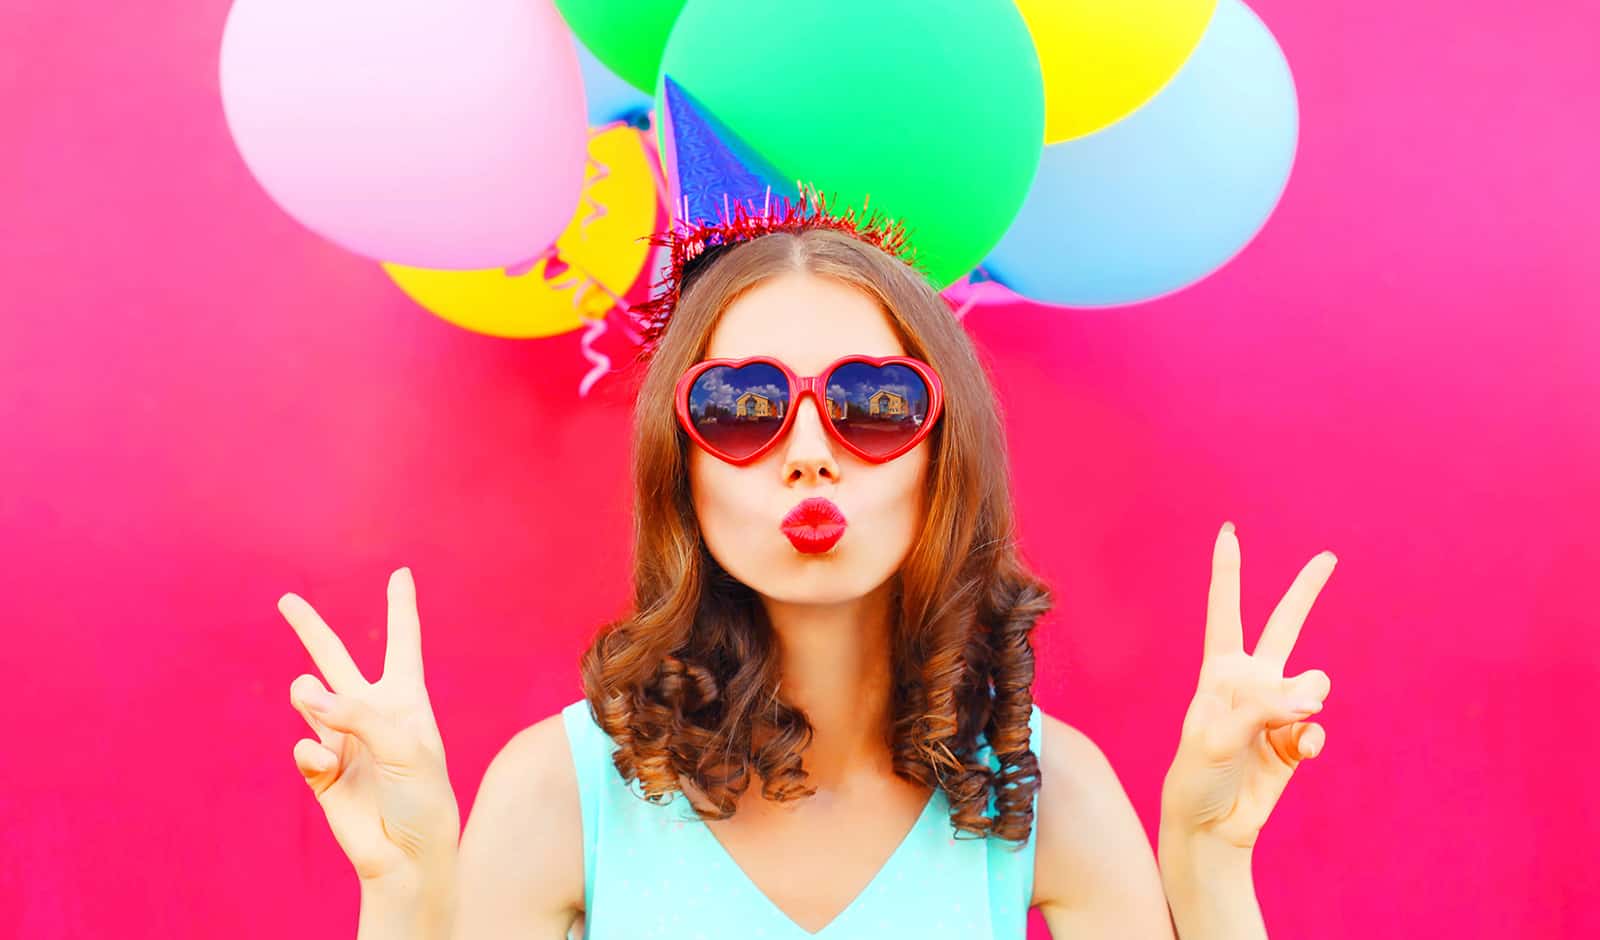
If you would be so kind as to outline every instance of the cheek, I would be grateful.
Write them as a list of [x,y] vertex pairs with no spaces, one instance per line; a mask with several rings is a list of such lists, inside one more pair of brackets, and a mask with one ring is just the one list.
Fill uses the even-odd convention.
[[856,562],[875,576],[884,576],[903,563],[921,530],[927,493],[927,456],[923,445],[890,464],[857,468],[858,480],[852,498],[859,538],[852,547]]
[[892,465],[894,472],[893,477],[885,481],[887,491],[884,503],[884,511],[893,522],[899,540],[907,546],[915,537],[921,525],[927,488],[927,455],[925,443]]
[[687,468],[691,501],[698,519],[702,520],[702,530],[705,526],[704,521],[708,515],[717,509],[711,500],[711,495],[721,490],[714,478],[714,468],[705,463],[704,455],[692,447],[687,456]]
[[691,499],[703,536],[715,555],[720,547],[738,543],[749,538],[746,534],[753,531],[752,521],[759,513],[759,508],[746,502],[754,497],[756,488],[747,480],[740,477],[741,468],[720,461],[695,449],[689,454],[688,469]]

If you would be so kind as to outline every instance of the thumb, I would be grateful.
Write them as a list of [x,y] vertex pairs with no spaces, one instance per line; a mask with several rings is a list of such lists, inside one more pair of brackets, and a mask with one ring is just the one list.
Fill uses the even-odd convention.
[[305,781],[319,797],[337,778],[340,767],[340,758],[321,743],[303,737],[296,744],[293,752],[296,765]]
[[1326,744],[1326,731],[1320,724],[1303,721],[1268,731],[1268,738],[1271,746],[1283,762],[1292,768],[1302,762],[1320,754]]

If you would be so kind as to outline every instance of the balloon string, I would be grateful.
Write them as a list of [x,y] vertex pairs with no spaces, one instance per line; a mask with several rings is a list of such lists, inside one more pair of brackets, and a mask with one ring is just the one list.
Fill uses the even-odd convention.
[[580,221],[579,231],[581,235],[591,223],[607,215],[607,210],[604,204],[595,199],[591,194],[585,193],[582,198],[591,208],[591,213]]
[[987,302],[985,295],[994,293],[982,285],[1000,283],[980,264],[964,277],[968,295],[965,300],[952,314],[959,323],[975,306]]
[[611,173],[609,166],[591,155],[586,162],[586,171],[592,168],[595,172],[593,176],[588,176],[581,200],[588,204],[592,211],[580,221],[579,233],[583,234],[591,223],[606,216],[607,212],[606,206],[593,197],[592,186],[610,177]]
[[[592,154],[587,157],[586,168],[586,187],[609,177],[610,173],[609,166],[596,158]],[[587,171],[593,169],[595,174],[590,176]]]
[[611,370],[611,360],[597,349],[593,345],[607,330],[605,317],[591,318],[580,343],[580,349],[585,358],[593,365],[579,383],[579,397],[586,397],[592,386]]
[[[660,203],[665,205],[670,199],[664,174],[655,146],[656,128],[652,126],[641,131],[637,139],[642,142],[648,168]],[[606,294],[623,315],[623,329],[630,341],[637,344],[642,342],[643,336],[632,327],[631,306],[625,299],[589,274],[592,284]],[[609,174],[609,167],[590,157],[592,161],[601,172]],[[626,121],[618,120],[606,125],[607,129],[617,126],[627,125]],[[598,206],[599,211],[603,213],[606,207]],[[647,258],[645,263],[650,264],[651,259]]]
[[[594,384],[611,371],[611,360],[597,349],[594,344],[607,330],[605,312],[597,317],[586,317],[580,307],[579,301],[584,292],[584,287],[574,292],[574,309],[581,319],[589,321],[580,342],[580,350],[585,359],[591,363],[591,368],[580,381],[579,390],[580,397],[586,397]],[[594,210],[580,222],[580,233],[593,222],[606,216],[608,208],[589,191],[585,191],[583,198]],[[578,268],[582,273],[585,287],[598,287],[612,298],[616,296],[588,271]],[[597,160],[591,160],[598,173],[590,181],[590,186],[610,176],[609,167]],[[569,272],[577,268],[569,262]]]
[[615,307],[623,316],[623,330],[631,342],[637,344],[643,341],[643,336],[630,326],[632,306],[625,298],[619,295],[597,279],[593,279],[591,274],[592,285],[612,300]]
[[579,397],[586,397],[593,386],[612,370],[612,360],[598,349],[595,344],[608,331],[606,311],[597,316],[589,316],[581,308],[581,301],[587,289],[597,289],[618,304],[627,307],[626,303],[590,272],[573,263],[566,273],[568,277],[558,284],[552,284],[552,289],[561,290],[575,288],[572,300],[574,313],[587,325],[580,339],[580,353],[592,365],[579,382]]
[[557,245],[553,242],[538,254],[523,261],[508,265],[503,269],[506,277],[520,277],[526,275],[541,262],[557,256]]
[[596,287],[610,295],[610,291],[587,271],[582,278],[585,286],[574,292],[573,305],[575,314],[588,323],[580,340],[580,353],[592,365],[579,382],[579,397],[586,397],[593,386],[612,370],[611,359],[599,350],[595,344],[607,331],[606,317],[604,313],[597,317],[586,317],[578,305],[586,287]]
[[[592,212],[580,220],[579,234],[583,234],[590,223],[606,216],[606,208],[594,200],[589,190],[592,185],[609,177],[611,172],[608,166],[595,158],[590,154],[586,154],[583,190],[580,195],[580,202],[589,204]],[[527,274],[542,261],[558,257],[558,246],[556,242],[552,242],[538,254],[526,260],[506,266],[504,272],[507,277],[520,277]],[[591,139],[599,134],[626,123],[620,120],[598,127],[591,128],[588,135]]]
[[964,318],[977,303],[978,295],[968,275],[965,281],[967,292],[966,298],[959,306],[952,310],[953,317],[959,322],[963,322]]
[[[580,341],[580,352],[592,366],[579,382],[579,397],[586,397],[593,386],[612,370],[612,360],[596,347],[596,343],[608,330],[607,316],[587,317],[579,310],[580,319],[588,322]],[[585,286],[600,290],[612,301],[616,309],[624,315],[623,331],[632,343],[639,344],[643,338],[633,327],[628,316],[632,308],[627,301],[579,265],[569,262],[569,271],[580,275]],[[663,169],[656,154],[654,126],[642,132],[647,166],[660,203],[667,204],[670,199]],[[590,182],[595,182],[609,175],[609,167],[591,157],[590,160],[598,174]],[[584,225],[604,216],[607,208],[592,200],[596,212],[583,221]],[[578,309],[583,290],[574,291],[574,310]]]

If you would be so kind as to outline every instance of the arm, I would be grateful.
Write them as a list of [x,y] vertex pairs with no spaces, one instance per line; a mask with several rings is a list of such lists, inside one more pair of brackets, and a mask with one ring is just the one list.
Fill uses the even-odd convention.
[[1266,932],[1251,877],[1251,851],[1166,827],[1160,830],[1160,868],[1138,816],[1104,753],[1082,731],[1044,715],[1034,895],[1053,936],[1080,938],[1124,938],[1266,940]]
[[[1235,527],[1228,521],[1219,532],[1214,548],[1201,671],[1196,693],[1185,715],[1178,751],[1162,786],[1159,877],[1151,862],[1149,844],[1105,757],[1082,735],[1046,716],[1043,778],[1041,782],[1035,895],[1054,934],[1108,937],[1122,935],[1119,924],[1136,925],[1134,936],[1171,938],[1173,927],[1183,940],[1265,940],[1267,934],[1252,883],[1251,858],[1258,833],[1298,765],[1322,752],[1326,736],[1320,725],[1304,720],[1320,711],[1332,683],[1321,669],[1286,678],[1282,673],[1311,607],[1338,560],[1326,550],[1307,563],[1272,613],[1252,654],[1244,653],[1239,599],[1240,553]],[[1151,921],[1159,891],[1171,911],[1171,923],[1158,929]]]
[[1053,937],[1153,940],[1173,940],[1174,935],[1162,878],[1148,838],[1127,795],[1103,752],[1082,732],[1045,713],[1041,730],[1041,784],[1038,796],[1036,861],[1033,903],[1041,909]]
[[452,861],[441,863],[437,874],[426,881],[429,886],[449,886],[444,888],[423,890],[421,885],[399,884],[392,879],[362,880],[361,885],[357,940],[445,940],[450,937],[453,920],[455,897],[454,888],[456,872]]
[[1321,669],[1286,678],[1283,672],[1311,606],[1332,573],[1337,558],[1325,550],[1305,565],[1271,615],[1252,653],[1244,653],[1240,597],[1241,554],[1232,522],[1223,525],[1214,547],[1201,670],[1196,692],[1185,714],[1177,752],[1163,782],[1159,850],[1164,883],[1178,930],[1184,940],[1266,940],[1267,934],[1253,885],[1251,861],[1258,834],[1300,763],[1320,753],[1326,736],[1321,726],[1305,719],[1321,711],[1332,684]]
[[461,840],[458,886],[459,898],[452,937],[459,940],[565,940],[582,907],[584,895],[583,836],[576,774],[561,715],[557,713],[516,734],[489,765]]
[[1176,827],[1163,825],[1159,837],[1162,878],[1179,936],[1185,939],[1217,937],[1232,940],[1267,940],[1267,932],[1254,888],[1251,870],[1251,850],[1223,844],[1211,838],[1178,832]]

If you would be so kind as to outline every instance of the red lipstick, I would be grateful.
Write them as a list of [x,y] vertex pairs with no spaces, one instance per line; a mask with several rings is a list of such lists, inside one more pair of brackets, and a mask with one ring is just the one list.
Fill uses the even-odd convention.
[[783,519],[780,528],[796,549],[804,553],[822,553],[833,547],[843,535],[847,524],[844,515],[836,505],[826,498],[815,497],[806,499],[794,507]]

